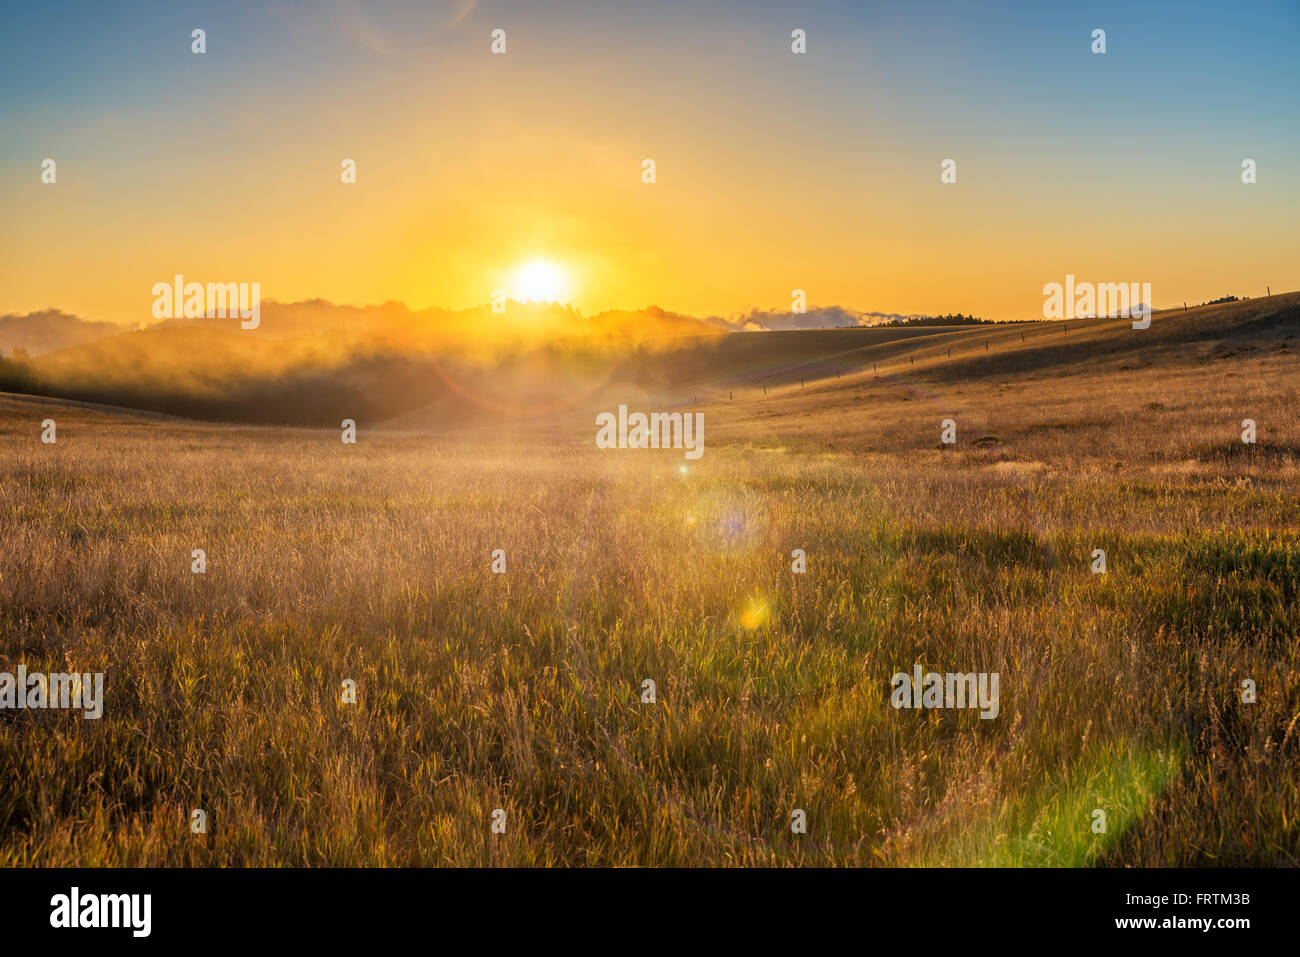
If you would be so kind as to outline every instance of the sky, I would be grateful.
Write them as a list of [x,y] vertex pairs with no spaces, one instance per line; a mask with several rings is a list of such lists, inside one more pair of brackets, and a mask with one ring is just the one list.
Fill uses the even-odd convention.
[[[263,298],[459,308],[487,303],[498,288],[514,298],[543,261],[544,283],[584,313],[652,306],[695,315],[735,316],[750,310],[789,310],[795,288],[816,306],[899,313],[968,313],[994,319],[1039,318],[1049,281],[1150,282],[1155,306],[1300,289],[1300,3],[689,2],[426,0],[418,2],[0,2],[0,314],[54,309],[134,325],[148,319],[158,281],[259,282]],[[341,183],[342,160],[356,160],[357,183]],[[1257,183],[1241,183],[1241,162],[1256,160]],[[806,30],[807,53],[791,53],[793,29]],[[191,53],[193,29],[206,30],[206,54]],[[505,30],[506,54],[492,54],[492,30]],[[56,183],[41,182],[43,159],[56,160]],[[943,160],[956,161],[956,183],[940,182]],[[656,183],[642,183],[642,160],[655,160]],[[1106,53],[1091,52],[1096,28],[1106,30]]]

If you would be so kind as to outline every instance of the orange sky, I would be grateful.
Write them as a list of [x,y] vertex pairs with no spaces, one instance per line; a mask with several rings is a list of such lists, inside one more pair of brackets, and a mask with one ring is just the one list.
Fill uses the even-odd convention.
[[[151,286],[180,272],[190,280],[260,282],[264,298],[459,307],[485,303],[531,258],[559,263],[582,312],[655,305],[696,315],[790,308],[791,289],[806,289],[809,304],[891,312],[966,312],[997,319],[1041,316],[1043,284],[1073,273],[1081,280],[1152,283],[1154,305],[1300,288],[1300,165],[1294,108],[1273,102],[1296,68],[1266,43],[1270,22],[1234,27],[1191,76],[1166,73],[1188,50],[1166,31],[1153,41],[1148,22],[1112,17],[1112,50],[1100,58],[1088,52],[1087,28],[1064,18],[974,20],[959,12],[930,24],[898,5],[876,20],[835,7],[807,14],[809,53],[789,52],[790,13],[725,5],[707,16],[626,11],[544,16],[530,4],[480,8],[445,2],[441,21],[399,4],[363,16],[344,3],[311,20],[285,9],[207,14],[209,53],[189,52],[190,13],[161,14],[109,43],[82,24],[30,23],[13,71],[68,43],[86,56],[45,88],[6,101],[0,163],[0,314],[56,307],[87,317],[133,323],[150,318]],[[1248,77],[1233,65],[1233,44],[1251,44],[1261,59]],[[507,27],[508,53],[491,55],[489,32]],[[1240,160],[1258,161],[1259,183],[1240,183]],[[57,159],[58,183],[40,183],[40,160]],[[358,161],[357,185],[339,182],[344,157]],[[940,161],[957,159],[957,184],[940,183]],[[658,183],[641,183],[641,160],[656,159]],[[1211,37],[1210,13],[1186,35]]]

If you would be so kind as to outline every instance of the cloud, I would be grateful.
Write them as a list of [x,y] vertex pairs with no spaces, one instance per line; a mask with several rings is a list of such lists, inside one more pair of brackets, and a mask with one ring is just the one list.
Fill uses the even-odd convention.
[[754,310],[727,318],[712,316],[700,320],[728,331],[763,331],[796,330],[872,326],[915,317],[903,314],[859,311],[840,306],[811,308],[803,313],[794,313],[787,311],[772,311]]

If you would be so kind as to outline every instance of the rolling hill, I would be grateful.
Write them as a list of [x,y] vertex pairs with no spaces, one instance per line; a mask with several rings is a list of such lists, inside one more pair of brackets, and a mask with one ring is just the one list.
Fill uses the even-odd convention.
[[397,428],[435,429],[537,422],[565,428],[587,421],[591,412],[627,401],[667,407],[704,403],[737,410],[782,394],[787,411],[808,403],[850,403],[867,380],[905,378],[914,386],[1138,370],[1153,364],[1190,363],[1211,368],[1218,358],[1253,353],[1293,354],[1300,331],[1300,293],[1156,313],[1149,329],[1135,331],[1127,320],[1096,319],[955,327],[884,327],[719,334],[690,319],[656,311],[574,320],[561,338],[548,335],[555,317],[541,309],[519,309],[486,336],[469,337],[467,328],[483,329],[484,318],[451,334],[440,322],[401,324],[411,314],[395,308],[372,315],[366,334],[279,335],[306,327],[303,320],[246,334],[230,325],[190,323],[110,336],[42,356],[31,362],[0,364],[0,390],[69,398],[198,418],[252,423],[333,426],[346,417]]

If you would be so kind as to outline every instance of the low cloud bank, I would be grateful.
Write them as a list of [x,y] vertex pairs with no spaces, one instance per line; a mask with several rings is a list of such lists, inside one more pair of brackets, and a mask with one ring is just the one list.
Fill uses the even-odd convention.
[[920,317],[905,314],[859,311],[840,306],[814,307],[802,313],[754,310],[727,318],[712,316],[702,320],[728,331],[768,331],[866,327]]

